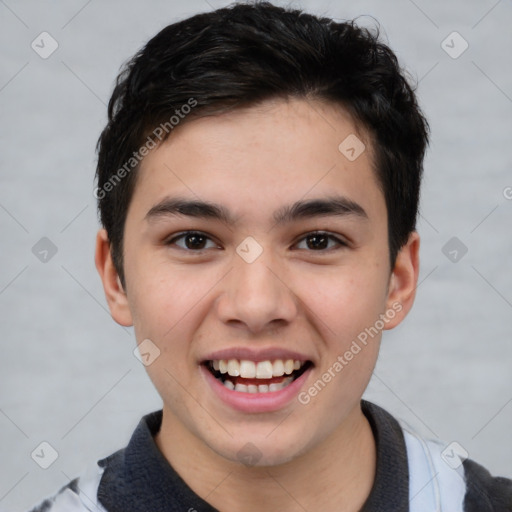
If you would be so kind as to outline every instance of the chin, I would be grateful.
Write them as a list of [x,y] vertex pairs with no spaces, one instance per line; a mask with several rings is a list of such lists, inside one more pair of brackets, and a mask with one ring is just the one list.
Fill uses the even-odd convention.
[[[210,446],[217,454],[224,458],[233,462],[241,464],[247,467],[273,467],[282,465],[292,461],[307,451],[307,446],[302,444],[305,440],[302,434],[300,439],[289,435],[285,430],[279,433],[277,431],[269,436],[268,430],[263,434],[258,436],[242,435],[235,435],[230,439],[229,446]],[[286,446],[282,444],[283,439],[287,440]]]

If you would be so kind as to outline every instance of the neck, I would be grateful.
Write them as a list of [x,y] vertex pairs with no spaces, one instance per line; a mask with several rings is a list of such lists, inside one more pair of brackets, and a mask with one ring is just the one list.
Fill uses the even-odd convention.
[[370,493],[374,479],[376,464],[376,448],[370,425],[358,406],[338,429],[308,452],[280,465],[261,467],[247,467],[219,456],[193,435],[164,407],[162,426],[155,438],[156,444],[167,460],[194,492],[220,511],[241,512],[254,512],[264,510],[271,512],[292,512],[308,510],[337,510],[341,512],[355,512],[360,510]]

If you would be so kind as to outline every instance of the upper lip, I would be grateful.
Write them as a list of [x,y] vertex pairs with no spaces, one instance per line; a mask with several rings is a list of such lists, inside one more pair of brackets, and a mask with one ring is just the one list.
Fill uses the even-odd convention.
[[213,352],[204,357],[201,361],[203,363],[214,360],[227,360],[231,359],[242,360],[248,360],[256,362],[271,360],[286,360],[290,359],[302,361],[302,362],[311,361],[311,358],[296,351],[287,350],[280,347],[272,347],[264,349],[257,349],[245,347],[236,347],[232,348],[227,348]]

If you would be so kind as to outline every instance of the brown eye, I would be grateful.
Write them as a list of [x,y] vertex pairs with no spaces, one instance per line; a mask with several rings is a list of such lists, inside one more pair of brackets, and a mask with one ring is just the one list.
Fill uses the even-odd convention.
[[[194,232],[190,231],[181,234],[167,241],[165,245],[175,245],[182,249],[190,251],[199,251],[207,249],[213,247],[218,248],[217,244],[214,243],[206,234],[199,232]],[[208,245],[209,241],[212,244],[209,248]]]
[[[322,251],[339,248],[341,246],[346,246],[347,244],[340,239],[336,237],[325,232],[315,232],[307,235],[301,239],[297,246],[300,249],[305,249],[315,251]],[[300,247],[301,243],[303,246]],[[305,241],[305,248],[304,246]]]
[[308,248],[316,250],[317,249],[325,249],[328,245],[329,241],[329,237],[323,234],[315,234],[307,237],[306,236],[307,244]]
[[203,249],[205,245],[205,243],[207,239],[206,237],[200,234],[187,234],[189,235],[185,235],[184,239],[185,243],[185,246],[190,249]]

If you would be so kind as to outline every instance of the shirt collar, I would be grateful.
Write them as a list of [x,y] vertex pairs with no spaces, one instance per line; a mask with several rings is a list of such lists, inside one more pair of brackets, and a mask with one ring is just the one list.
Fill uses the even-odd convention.
[[[97,463],[105,469],[98,490],[98,499],[106,509],[112,512],[134,512],[142,510],[150,510],[154,512],[181,512],[195,509],[198,512],[216,512],[214,508],[194,493],[167,461],[157,447],[153,438],[160,428],[162,420],[162,410],[148,414],[142,418],[129,441],[128,446]],[[381,408],[363,400],[362,409],[371,426],[377,446],[377,460],[375,480],[370,494],[361,512],[408,512],[409,477],[406,448],[402,431],[397,421],[388,413]]]

